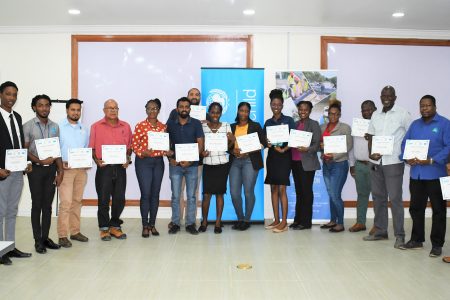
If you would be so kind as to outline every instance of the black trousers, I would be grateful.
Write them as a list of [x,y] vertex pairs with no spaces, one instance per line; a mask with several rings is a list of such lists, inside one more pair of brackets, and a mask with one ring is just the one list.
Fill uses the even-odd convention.
[[[126,169],[121,166],[123,165],[108,165],[101,168],[97,168],[95,180],[96,189],[98,197],[98,224],[100,229],[106,229],[110,227],[119,227],[124,222],[119,218],[125,206],[126,176]],[[109,215],[109,203],[112,199],[111,212],[111,219]]]
[[439,179],[435,180],[416,180],[410,178],[410,192],[411,196],[409,212],[413,221],[413,224],[411,236],[411,240],[418,242],[425,242],[425,234],[424,230],[425,224],[425,212],[428,199],[430,199],[432,210],[432,226],[430,238],[433,247],[442,247],[444,243],[446,228],[447,203],[443,199]]
[[32,200],[31,219],[34,240],[43,242],[48,238],[51,224],[52,204],[54,198],[55,190],[54,182],[56,174],[56,165],[54,164],[48,166],[33,165],[33,171],[28,174],[28,181]]
[[311,171],[304,171],[301,161],[292,161],[291,164],[296,193],[296,202],[294,223],[296,223],[306,227],[311,227],[312,223],[312,217],[313,211],[312,209],[314,196],[313,191],[313,185],[315,173],[315,170]]

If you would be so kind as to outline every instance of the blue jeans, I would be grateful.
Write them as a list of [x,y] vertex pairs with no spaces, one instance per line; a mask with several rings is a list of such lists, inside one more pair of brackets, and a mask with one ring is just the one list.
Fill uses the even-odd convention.
[[175,224],[180,225],[180,200],[182,183],[182,179],[184,176],[186,183],[187,205],[186,222],[186,226],[193,224],[195,224],[195,220],[196,204],[197,202],[195,193],[196,191],[198,179],[198,167],[197,165],[184,168],[180,166],[175,166],[169,165],[169,174],[171,182],[171,186],[172,194],[171,200],[172,216],[171,221]]
[[331,216],[330,221],[338,224],[343,225],[344,211],[344,205],[341,194],[342,190],[347,178],[349,168],[348,161],[344,161],[342,162],[332,162],[328,163],[324,162],[322,168],[323,172],[323,176],[327,190],[330,200],[330,208]]
[[162,157],[150,157],[140,158],[136,156],[135,165],[135,169],[141,194],[140,201],[140,209],[142,220],[142,226],[154,226],[155,224],[159,203],[160,190],[164,172],[164,163]]
[[[251,218],[252,213],[255,203],[255,198],[254,189],[259,171],[253,168],[250,158],[246,158],[234,159],[231,166],[229,173],[230,193],[231,191],[232,202],[235,209],[238,221],[244,221],[249,222]],[[243,209],[242,190],[242,186],[244,187],[245,203],[245,216]]]

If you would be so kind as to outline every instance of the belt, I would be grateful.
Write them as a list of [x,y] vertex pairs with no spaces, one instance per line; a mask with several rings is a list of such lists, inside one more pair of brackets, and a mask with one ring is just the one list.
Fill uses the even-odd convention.
[[48,165],[43,165],[38,163],[34,163],[33,161],[32,165],[34,166],[45,167],[49,167],[53,165],[54,164]]
[[367,165],[369,164],[369,161],[357,160],[357,162]]

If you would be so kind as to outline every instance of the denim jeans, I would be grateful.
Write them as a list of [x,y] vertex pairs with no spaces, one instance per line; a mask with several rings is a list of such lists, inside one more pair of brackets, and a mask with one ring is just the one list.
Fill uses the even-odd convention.
[[140,209],[143,226],[154,226],[155,224],[159,203],[160,190],[164,172],[164,163],[162,157],[148,157],[142,158],[136,157],[135,164],[135,169],[141,194],[140,201]]
[[[246,158],[234,159],[231,166],[229,173],[230,193],[231,191],[232,202],[235,209],[238,221],[244,221],[249,222],[251,218],[252,213],[255,203],[255,196],[254,189],[259,171],[253,168],[250,158]],[[243,209],[242,190],[242,186],[244,187],[245,203],[245,216]]]
[[330,208],[331,216],[330,221],[338,224],[343,225],[344,211],[344,205],[341,194],[342,190],[347,178],[349,168],[348,161],[344,161],[342,162],[329,162],[331,163],[324,162],[322,167],[323,171],[323,176],[327,190],[330,200]]
[[186,222],[186,226],[188,225],[195,224],[196,214],[196,205],[197,201],[195,192],[197,187],[198,177],[198,167],[197,165],[184,168],[180,166],[175,166],[169,165],[169,176],[171,181],[171,185],[172,195],[171,200],[172,216],[171,221],[175,224],[180,225],[180,200],[182,183],[182,179],[184,176],[186,183],[187,205]]

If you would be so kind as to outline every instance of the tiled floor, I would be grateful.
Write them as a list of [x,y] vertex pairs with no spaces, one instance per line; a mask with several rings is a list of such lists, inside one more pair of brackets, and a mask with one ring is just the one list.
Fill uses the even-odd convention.
[[[290,231],[276,235],[256,224],[247,232],[234,232],[228,224],[221,235],[214,234],[212,225],[207,232],[196,236],[188,235],[183,229],[178,235],[167,235],[167,220],[158,220],[157,226],[162,236],[145,239],[140,237],[141,228],[139,219],[125,219],[124,230],[128,235],[128,240],[99,241],[95,218],[83,218],[82,231],[90,237],[89,243],[74,242],[72,248],[51,251],[42,256],[34,252],[29,217],[19,217],[17,227],[17,248],[34,253],[31,259],[13,259],[13,266],[0,266],[0,299],[365,299],[450,299],[450,265],[443,263],[440,258],[429,258],[430,242],[425,243],[425,250],[404,251],[393,249],[393,237],[388,241],[365,242],[361,239],[366,233],[346,233],[331,234],[315,226],[309,231]],[[249,263],[254,267],[249,270],[240,270],[235,267],[241,263]],[[409,236],[411,224],[408,218],[405,226]],[[450,255],[450,246],[444,246],[444,254]],[[51,236],[56,239],[54,218]],[[431,221],[427,219],[427,237]]]

